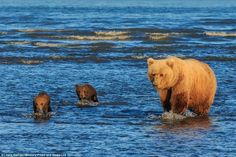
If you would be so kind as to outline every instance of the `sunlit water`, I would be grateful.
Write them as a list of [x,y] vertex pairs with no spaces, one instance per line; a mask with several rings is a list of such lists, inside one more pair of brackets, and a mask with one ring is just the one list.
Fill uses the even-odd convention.
[[[40,1],[27,1],[1,0],[0,9],[0,93],[1,97],[0,118],[0,153],[65,153],[69,156],[206,156],[236,156],[236,134],[235,130],[236,108],[236,1],[198,1],[190,2],[186,0],[182,1],[167,0],[163,1],[146,0],[98,1],[66,1],[62,0]],[[218,83],[216,98],[207,118],[191,118],[176,122],[163,121],[159,118],[163,111],[157,93],[148,80],[146,60],[148,57],[161,58],[172,55],[187,58],[196,58],[209,64],[215,72]],[[41,121],[33,119],[33,96],[42,90],[46,90],[51,97],[53,113],[49,120]],[[99,106],[80,108],[75,104],[78,102],[74,87],[76,83],[91,83],[98,91]]]

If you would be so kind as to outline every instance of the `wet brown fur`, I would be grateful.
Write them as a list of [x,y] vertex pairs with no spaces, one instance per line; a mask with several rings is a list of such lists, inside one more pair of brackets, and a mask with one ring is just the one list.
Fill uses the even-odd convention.
[[80,101],[81,100],[86,100],[96,102],[98,102],[97,94],[96,89],[89,84],[86,84],[82,85],[77,85],[75,86],[77,95]]
[[50,96],[45,92],[43,91],[41,92],[35,97],[33,102],[34,112],[37,115],[41,115],[43,113],[44,115],[48,115],[49,112],[51,112],[50,101]]
[[207,115],[209,111],[210,107],[213,103],[217,85],[216,79],[214,73],[210,67],[206,64],[197,60],[193,59],[188,59],[184,60],[176,57],[168,57],[170,58],[159,60],[155,60],[151,58],[148,59],[148,77],[155,87],[159,93],[161,102],[165,111],[169,110],[169,106],[171,106],[171,110],[175,113],[185,113],[186,109],[190,109],[194,112],[200,115]]

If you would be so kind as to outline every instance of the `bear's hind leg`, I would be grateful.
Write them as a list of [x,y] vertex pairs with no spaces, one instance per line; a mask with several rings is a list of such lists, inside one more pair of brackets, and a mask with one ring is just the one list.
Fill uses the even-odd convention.
[[194,105],[196,106],[193,108],[192,109],[193,112],[200,116],[203,116],[208,114],[210,107],[211,106],[207,103],[205,104]]

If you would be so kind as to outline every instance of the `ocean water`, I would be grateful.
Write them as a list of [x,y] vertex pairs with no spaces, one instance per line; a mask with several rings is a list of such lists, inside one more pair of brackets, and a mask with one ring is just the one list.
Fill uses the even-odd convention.
[[[203,0],[199,1],[175,0],[98,0],[77,1],[73,0],[43,0],[39,1],[27,0],[0,0],[0,98],[0,153],[16,153],[20,154],[53,153],[58,155],[77,156],[187,156],[195,157],[202,156],[236,156],[236,112],[236,1],[230,0]],[[192,118],[177,122],[170,122],[162,121],[159,117],[163,112],[158,95],[147,78],[147,66],[146,61],[147,57],[162,58],[173,55],[184,58],[195,58],[207,63],[211,66],[217,76],[218,86],[215,101],[207,118]],[[89,82],[97,89],[100,105],[96,107],[81,108],[76,106],[77,98],[74,87],[76,84]],[[42,90],[47,91],[52,99],[51,103],[53,114],[49,120],[37,121],[32,117],[33,109],[32,98]]]

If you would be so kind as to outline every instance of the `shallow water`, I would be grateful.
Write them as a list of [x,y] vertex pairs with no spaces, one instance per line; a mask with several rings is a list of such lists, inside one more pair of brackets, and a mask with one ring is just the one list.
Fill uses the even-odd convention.
[[[1,97],[0,118],[0,153],[65,153],[69,156],[206,156],[236,156],[235,112],[236,108],[236,45],[236,1],[214,1],[207,0],[203,3],[196,1],[176,1],[172,0],[158,1],[151,0],[147,2],[143,0],[102,1],[72,1],[56,0],[38,2],[30,1],[1,0],[0,11],[0,93]],[[215,101],[207,118],[192,118],[179,122],[166,122],[158,118],[162,113],[159,98],[147,78],[147,68],[146,61],[147,57],[162,58],[171,55],[187,58],[192,57],[208,63],[214,69],[218,83],[218,87]],[[48,121],[37,121],[32,116],[33,111],[32,102],[33,96],[42,90],[47,91],[51,97],[51,103],[54,114]],[[76,83],[91,83],[97,89],[100,105],[96,107],[81,108],[76,106],[77,98],[74,87]]]

